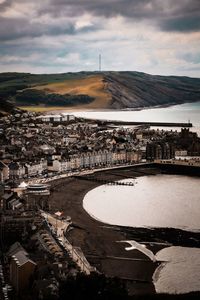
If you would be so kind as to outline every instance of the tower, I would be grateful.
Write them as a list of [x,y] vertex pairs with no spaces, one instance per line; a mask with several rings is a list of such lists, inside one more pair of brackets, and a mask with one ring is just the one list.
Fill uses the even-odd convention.
[[101,72],[101,54],[99,54],[99,72]]

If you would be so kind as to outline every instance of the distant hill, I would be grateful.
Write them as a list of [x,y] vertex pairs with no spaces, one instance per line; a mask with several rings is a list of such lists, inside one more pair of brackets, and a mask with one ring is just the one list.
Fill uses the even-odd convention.
[[109,92],[112,96],[112,101],[109,105],[113,108],[119,109],[124,108],[138,108],[162,105],[169,105],[183,103],[188,102],[192,102],[200,100],[200,78],[195,78],[172,76],[165,76],[151,75],[143,73],[137,72],[112,72],[105,76],[105,80],[107,83],[107,88]]
[[[46,107],[73,107],[97,109],[105,108],[116,109],[138,109],[146,107],[159,106],[177,104],[188,102],[192,102],[200,100],[200,78],[196,78],[172,76],[163,76],[153,75],[137,72],[80,72],[76,73],[54,74],[39,75],[26,73],[0,73],[0,98],[11,101],[14,105],[27,107],[32,106],[32,108],[41,106]],[[0,101],[0,111],[2,105],[2,101]]]

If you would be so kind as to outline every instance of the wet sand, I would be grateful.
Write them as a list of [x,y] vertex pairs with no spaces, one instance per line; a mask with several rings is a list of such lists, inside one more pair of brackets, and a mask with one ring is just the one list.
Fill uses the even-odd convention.
[[[158,229],[136,228],[118,226],[114,226],[102,223],[94,219],[83,209],[82,202],[85,195],[88,191],[100,185],[99,182],[70,178],[57,181],[52,185],[53,189],[50,198],[50,203],[52,212],[59,210],[63,211],[65,216],[71,216],[73,224],[73,230],[67,233],[68,238],[74,246],[81,247],[89,262],[99,270],[109,276],[116,276],[126,280],[129,288],[134,294],[147,293],[156,293],[152,281],[152,276],[155,270],[160,263],[151,261],[147,256],[137,250],[130,251],[126,251],[125,248],[129,244],[119,243],[117,241],[133,239],[138,242],[146,242],[149,249],[155,253],[161,249],[171,244],[176,245],[199,246],[200,237],[198,233],[192,233],[174,229]],[[122,179],[141,176],[145,174],[157,174],[161,172],[159,169],[151,168],[124,169],[107,171],[95,173],[95,178],[99,178],[113,181]]]

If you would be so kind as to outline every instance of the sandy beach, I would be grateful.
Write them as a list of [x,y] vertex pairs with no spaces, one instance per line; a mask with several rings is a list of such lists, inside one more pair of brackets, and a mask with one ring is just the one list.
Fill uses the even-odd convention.
[[[52,212],[59,210],[64,212],[64,216],[71,216],[73,224],[73,229],[67,235],[70,241],[76,246],[81,247],[89,262],[99,270],[108,276],[119,277],[125,280],[129,289],[129,294],[136,293],[155,293],[155,289],[152,280],[152,276],[155,270],[161,262],[153,262],[150,258],[140,251],[137,250],[129,251],[124,250],[129,245],[125,243],[118,243],[118,241],[130,240],[134,240],[138,242],[145,242],[149,249],[154,253],[170,245],[175,245],[199,247],[200,233],[194,233],[173,229],[160,228],[156,229],[144,228],[135,228],[118,226],[114,226],[102,223],[92,218],[83,208],[82,204],[85,194],[92,189],[100,185],[100,183],[93,181],[89,181],[72,178],[55,181],[52,186],[53,190],[50,197],[50,203]],[[161,172],[159,169],[145,168],[135,168],[97,172],[94,177],[103,178],[109,180],[118,180],[130,177],[134,178],[146,174],[157,174]]]

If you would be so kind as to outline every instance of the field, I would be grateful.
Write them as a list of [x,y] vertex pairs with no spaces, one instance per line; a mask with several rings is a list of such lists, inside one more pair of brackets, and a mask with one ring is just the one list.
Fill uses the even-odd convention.
[[106,84],[103,80],[103,77],[100,75],[91,75],[93,76],[88,76],[84,78],[72,79],[64,80],[63,82],[59,82],[42,85],[34,86],[34,89],[42,90],[48,93],[54,93],[63,95],[66,94],[74,95],[78,95],[82,94],[91,96],[96,99],[91,103],[87,104],[68,107],[24,107],[24,109],[35,111],[49,111],[54,109],[57,110],[62,109],[60,110],[78,109],[85,108],[89,109],[108,108],[111,98],[110,94],[106,90]]
[[61,111],[65,111],[69,110],[69,111],[73,109],[73,107],[69,107],[63,106],[64,107],[54,106],[47,106],[49,107],[41,106],[19,106],[18,108],[22,110],[24,110],[34,112],[44,112]]
[[[24,110],[32,111],[37,112],[44,112],[62,110],[68,111],[77,110],[84,108],[88,109],[99,108],[102,106],[105,108],[111,97],[104,90],[105,84],[103,81],[103,76],[96,73],[88,72],[79,72],[77,73],[49,74],[40,74],[18,73],[0,73],[0,98],[2,97],[4,104],[11,97],[14,104],[18,107]],[[69,94],[73,96],[79,94],[91,96],[95,99],[94,101],[82,104],[80,98],[80,104],[70,105],[56,105],[52,104],[45,106],[43,102],[35,105],[34,101],[30,98],[27,99],[27,103],[17,103],[16,98],[16,94],[29,89],[46,90],[50,93],[61,94],[59,95]],[[0,102],[0,110],[5,111],[2,102]]]

